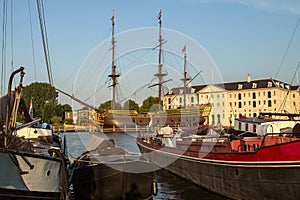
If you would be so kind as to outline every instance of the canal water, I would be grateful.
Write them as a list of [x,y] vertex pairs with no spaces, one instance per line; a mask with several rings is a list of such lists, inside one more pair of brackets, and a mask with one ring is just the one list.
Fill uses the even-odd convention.
[[[205,200],[223,200],[228,198],[226,198],[218,195],[195,185],[181,178],[174,175],[163,169],[162,169],[155,172],[155,177],[158,188],[157,195],[151,197],[155,200],[167,199],[186,200],[184,199],[190,200],[198,199]],[[115,145],[123,148],[129,152],[140,153],[135,141],[137,133],[132,133],[128,134],[124,133],[110,133],[106,134],[102,133],[76,132],[70,132],[65,134],[67,142],[67,146],[70,159],[76,159],[86,148],[89,143],[91,134],[96,134],[100,137],[104,137],[108,139],[115,139]]]

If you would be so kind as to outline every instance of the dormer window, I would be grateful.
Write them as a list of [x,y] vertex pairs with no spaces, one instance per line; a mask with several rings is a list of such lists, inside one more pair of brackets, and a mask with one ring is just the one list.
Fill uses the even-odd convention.
[[183,90],[181,88],[179,91],[179,94],[183,94]]
[[238,89],[242,89],[243,87],[243,85],[242,84],[238,84]]
[[280,83],[280,87],[284,88],[284,84],[282,83]]
[[191,88],[191,93],[195,93],[195,89],[193,88]]
[[269,81],[268,83],[268,87],[272,87],[272,82]]
[[254,88],[252,89],[257,88],[257,83],[252,83],[252,88]]

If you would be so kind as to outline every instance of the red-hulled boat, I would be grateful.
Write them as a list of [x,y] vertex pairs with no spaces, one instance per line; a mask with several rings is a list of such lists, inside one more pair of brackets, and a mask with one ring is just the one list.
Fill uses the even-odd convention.
[[232,140],[228,137],[224,138],[212,136],[193,136],[185,137],[157,135],[144,135],[137,138],[136,141],[145,158],[157,165],[200,186],[219,194],[236,199],[295,199],[300,196],[300,139],[294,130],[294,132],[289,134],[268,134],[258,137],[252,137]]

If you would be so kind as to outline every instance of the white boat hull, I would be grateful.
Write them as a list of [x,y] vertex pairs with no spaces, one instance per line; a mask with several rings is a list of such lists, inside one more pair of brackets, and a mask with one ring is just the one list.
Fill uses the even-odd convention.
[[24,191],[24,194],[30,191],[32,196],[32,193],[51,193],[57,197],[61,193],[62,177],[62,163],[60,159],[42,155],[37,155],[29,153],[17,153],[12,151],[10,152],[0,152],[0,158],[1,162],[0,169],[0,187],[1,191],[12,193],[12,196],[15,191]]

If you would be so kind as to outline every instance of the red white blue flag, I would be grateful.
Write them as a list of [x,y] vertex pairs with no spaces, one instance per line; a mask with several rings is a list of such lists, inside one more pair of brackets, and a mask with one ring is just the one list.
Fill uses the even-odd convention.
[[32,99],[30,99],[29,113],[30,117],[33,118],[33,112]]

